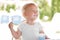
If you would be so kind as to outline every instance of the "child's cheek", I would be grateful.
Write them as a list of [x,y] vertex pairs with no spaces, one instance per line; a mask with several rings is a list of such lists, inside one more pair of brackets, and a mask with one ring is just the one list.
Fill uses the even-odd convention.
[[30,13],[25,13],[25,16],[29,17],[30,15]]
[[29,12],[27,16],[30,18],[32,17],[32,14],[30,13]]

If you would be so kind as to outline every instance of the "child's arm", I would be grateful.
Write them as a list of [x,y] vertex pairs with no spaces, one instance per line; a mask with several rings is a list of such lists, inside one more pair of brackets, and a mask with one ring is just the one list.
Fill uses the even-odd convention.
[[45,39],[51,39],[49,38],[48,38],[45,34]]
[[[48,35],[45,35],[45,39],[51,39],[46,36]],[[39,32],[45,34],[43,30],[42,30]]]
[[9,23],[9,27],[14,38],[17,39],[21,36],[22,33],[18,30],[19,31],[14,31],[13,27],[13,23],[11,23],[13,22]]
[[43,33],[44,35],[44,31],[42,30],[41,29],[39,33]]

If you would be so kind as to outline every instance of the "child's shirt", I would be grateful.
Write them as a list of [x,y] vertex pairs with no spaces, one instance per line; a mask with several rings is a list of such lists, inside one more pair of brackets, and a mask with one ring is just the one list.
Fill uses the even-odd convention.
[[19,25],[18,30],[20,30],[22,33],[22,39],[25,40],[38,40],[39,34],[39,33],[42,29],[42,26],[38,23],[36,23],[32,25],[25,23],[27,22],[23,22]]

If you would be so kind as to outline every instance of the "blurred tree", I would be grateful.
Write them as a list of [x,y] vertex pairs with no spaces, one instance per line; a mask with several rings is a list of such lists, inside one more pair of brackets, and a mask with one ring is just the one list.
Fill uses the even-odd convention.
[[12,5],[8,4],[6,8],[6,11],[9,12],[10,12],[10,9],[16,10],[16,7],[13,3]]
[[[44,21],[50,21],[52,19],[53,15],[51,9],[51,7],[49,6],[47,1],[45,0],[35,0],[36,3],[38,3],[39,11],[40,15],[40,19]],[[47,20],[43,19],[46,15],[48,18]]]
[[[53,17],[56,12],[60,12],[60,0],[51,0],[52,4],[51,2],[51,6],[49,6],[47,1],[45,0],[34,0],[38,5],[39,9],[40,17],[41,20],[46,21],[51,21]],[[48,18],[47,20],[43,19],[46,15]]]

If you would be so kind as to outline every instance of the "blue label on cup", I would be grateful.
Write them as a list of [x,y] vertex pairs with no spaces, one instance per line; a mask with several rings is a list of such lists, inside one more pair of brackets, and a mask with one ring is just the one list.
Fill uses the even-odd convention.
[[5,15],[2,15],[1,19],[1,23],[8,23],[9,21],[9,16]]
[[45,40],[45,36],[41,37],[39,37],[39,40]]

